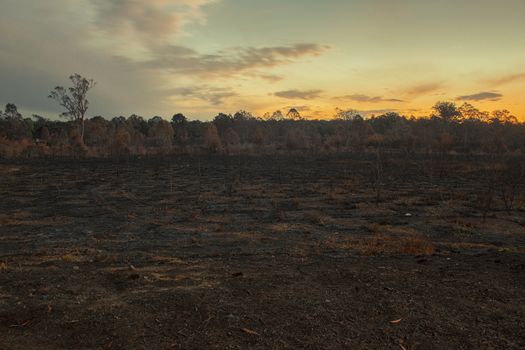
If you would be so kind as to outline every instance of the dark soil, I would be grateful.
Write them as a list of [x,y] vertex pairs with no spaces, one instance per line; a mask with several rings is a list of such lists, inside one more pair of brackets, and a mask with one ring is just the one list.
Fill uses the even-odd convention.
[[[525,209],[520,185],[512,208],[506,208],[502,196],[506,183],[499,183],[489,192],[484,159],[449,159],[445,161],[385,155],[379,182],[373,157],[358,156],[332,157],[290,157],[192,157],[120,161],[36,161],[0,163],[0,349],[362,349],[525,349]],[[488,192],[491,196],[489,208],[485,205]]]

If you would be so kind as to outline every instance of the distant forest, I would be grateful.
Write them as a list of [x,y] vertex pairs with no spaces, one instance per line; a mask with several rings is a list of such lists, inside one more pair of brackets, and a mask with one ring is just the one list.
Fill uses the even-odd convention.
[[304,120],[296,109],[292,109],[285,114],[279,111],[259,118],[243,110],[232,115],[220,113],[210,122],[191,121],[181,114],[175,114],[169,122],[157,116],[148,120],[140,116],[118,117],[108,120],[98,116],[89,119],[51,120],[35,115],[28,119],[21,115],[14,104],[8,104],[0,115],[0,158],[64,157],[110,157],[185,154],[263,154],[300,152],[321,153],[386,150],[415,153],[449,154],[453,152],[467,154],[525,153],[525,123],[521,123],[505,109],[489,113],[480,111],[468,103],[458,106],[450,102],[439,102],[434,107],[435,113],[425,118],[406,117],[393,112],[367,118],[352,110],[338,110],[336,115],[328,120]]
[[69,76],[72,85],[67,88],[58,85],[50,93],[48,97],[56,101],[65,111],[60,115],[69,121],[50,120],[37,115],[25,119],[19,112],[15,104],[8,103],[0,116],[0,158],[66,157],[85,158],[185,154],[266,154],[303,152],[314,153],[336,153],[340,152],[394,150],[406,153],[448,154],[452,152],[467,154],[525,153],[525,123],[520,123],[508,110],[497,110],[491,113],[481,111],[467,103],[458,107],[454,102],[439,102],[434,105],[432,115],[425,118],[406,117],[392,112],[364,119],[356,110],[340,110],[329,120],[305,120],[296,109],[292,108],[285,114],[279,111],[259,117],[242,110],[232,115],[220,113],[211,122],[189,121],[183,114],[175,114],[170,122],[157,116],[148,120],[138,115],[116,117],[110,120],[97,116],[89,119],[85,117],[89,104],[87,93],[97,83],[78,74]]

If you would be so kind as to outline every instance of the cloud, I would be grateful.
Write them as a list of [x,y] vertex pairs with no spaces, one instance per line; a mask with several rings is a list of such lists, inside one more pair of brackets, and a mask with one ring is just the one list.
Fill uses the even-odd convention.
[[104,45],[122,60],[126,59],[135,64],[138,69],[148,69],[195,77],[220,78],[242,75],[261,78],[270,82],[275,82],[283,79],[283,77],[260,70],[292,63],[306,56],[319,56],[330,47],[311,43],[301,43],[285,46],[255,47],[238,47],[228,48],[213,52],[199,52],[189,47],[175,44],[178,38],[184,31],[184,26],[189,23],[204,21],[203,7],[221,0],[87,0],[94,7],[94,22],[93,31],[99,33],[95,40],[100,39],[99,45]]
[[203,16],[201,9],[204,5],[214,2],[213,0],[150,0],[146,1],[138,0],[89,0],[94,9],[96,27],[104,32],[121,37],[125,36],[131,39],[139,38],[146,45],[151,45],[180,34],[184,25],[191,21],[198,20],[202,20]]
[[283,76],[271,74],[260,74],[259,77],[260,78],[265,80],[269,82],[277,82],[283,80],[284,78]]
[[495,79],[489,80],[489,81],[492,85],[496,85],[498,86],[513,83],[517,81],[525,80],[525,73],[517,73],[519,74],[514,74],[505,76]]
[[289,99],[298,99],[307,100],[314,99],[318,97],[319,97],[322,92],[322,90],[312,89],[314,90],[289,90],[276,92],[272,95],[279,97]]
[[409,95],[418,96],[427,94],[432,93],[437,91],[443,87],[443,84],[440,82],[429,82],[431,83],[426,83],[415,85],[407,89],[406,91]]
[[[323,54],[329,47],[312,43],[301,43],[261,47],[234,47],[208,52],[177,44],[189,23],[206,21],[205,6],[222,0],[60,0],[35,2],[30,0],[17,0],[4,3],[0,15],[0,31],[11,35],[0,35],[0,75],[2,79],[0,86],[0,103],[14,102],[25,113],[39,113],[55,117],[62,109],[47,97],[49,90],[58,85],[68,85],[68,75],[76,72],[96,80],[98,84],[91,93],[89,115],[115,116],[135,113],[146,115],[163,115],[172,113],[173,109],[198,107],[205,110],[234,98],[238,93],[227,88],[211,88],[212,81],[219,79],[262,79],[270,83],[280,81],[283,77],[274,73],[271,69]],[[36,51],[39,60],[34,59]]]
[[160,69],[175,73],[194,76],[219,77],[229,77],[243,74],[254,75],[269,80],[278,80],[282,77],[259,72],[260,69],[269,68],[293,63],[306,56],[320,56],[329,47],[312,43],[302,43],[288,46],[262,47],[238,47],[206,54],[201,53],[188,47],[171,45],[155,48],[152,52],[152,58],[139,64],[150,69]]
[[500,100],[503,96],[502,94],[495,92],[481,92],[476,94],[461,96],[457,97],[456,100],[461,101],[481,101],[485,100],[496,101]]
[[237,93],[228,88],[217,88],[206,86],[193,86],[187,87],[173,89],[169,91],[169,92],[172,97],[176,96],[180,96],[186,98],[199,100],[206,101],[215,106],[222,104],[224,100],[233,97],[238,96]]
[[398,99],[394,99],[384,98],[381,96],[370,96],[362,94],[350,94],[352,95],[348,95],[337,97],[335,98],[337,99],[341,99],[354,101],[359,102],[375,103],[386,102],[395,102],[397,103],[405,101]]
[[[112,8],[115,25],[111,24],[111,18],[102,18],[102,0],[62,0],[44,1],[19,0],[5,2],[0,13],[0,32],[10,35],[0,35],[0,74],[2,78],[0,86],[0,103],[12,102],[17,104],[24,113],[38,113],[56,117],[62,109],[47,97],[48,93],[54,86],[68,84],[67,76],[76,72],[96,80],[98,84],[90,94],[89,116],[98,114],[110,117],[116,115],[136,113],[150,115],[166,113],[174,108],[165,91],[173,82],[173,78],[160,70],[154,71],[139,67],[133,59],[143,59],[151,54],[151,50],[164,45],[171,37],[159,35],[165,42],[158,41],[154,38],[161,30],[167,30],[172,35],[181,35],[184,24],[200,19],[201,6],[209,1],[176,0],[172,1],[105,0],[104,4]],[[178,23],[170,22],[170,28],[153,27],[143,23],[144,33],[139,35],[136,31],[143,15],[134,12],[140,8],[152,12],[151,7],[161,5],[172,6],[180,20]],[[126,11],[131,11],[130,19],[125,18]]]

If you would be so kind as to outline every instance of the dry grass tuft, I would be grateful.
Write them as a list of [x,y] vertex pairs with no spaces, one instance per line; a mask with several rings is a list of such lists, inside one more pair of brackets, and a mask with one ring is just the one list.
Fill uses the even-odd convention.
[[421,235],[395,236],[387,236],[378,234],[366,240],[363,253],[367,255],[379,255],[383,254],[392,255],[430,255],[435,253],[435,245],[427,238]]
[[337,239],[333,238],[325,242],[326,246],[337,249],[346,249],[355,251],[360,254],[369,256],[384,255],[431,255],[435,253],[436,249],[435,245],[426,237],[420,234],[394,235],[376,234],[370,237],[362,238],[351,237],[351,238]]
[[303,218],[307,222],[319,225],[323,225],[330,221],[330,216],[326,215],[319,211],[308,211],[304,213]]
[[68,253],[61,256],[60,259],[65,262],[74,263],[84,262],[88,259],[85,256],[77,254],[78,253]]

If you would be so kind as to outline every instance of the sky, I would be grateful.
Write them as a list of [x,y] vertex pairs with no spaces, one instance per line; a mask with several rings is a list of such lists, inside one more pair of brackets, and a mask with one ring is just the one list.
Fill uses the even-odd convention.
[[175,113],[183,113],[191,119],[208,120],[220,112],[231,113],[244,109],[257,115],[295,108],[304,116],[321,119],[334,115],[336,108],[357,110],[367,115],[391,111],[418,116],[428,114],[436,101],[468,102],[482,110],[507,109],[525,121],[525,0],[517,0],[175,0],[0,0],[0,104],[15,103],[24,114],[38,114],[53,118],[61,112],[60,107],[46,96],[57,85],[68,86],[68,75],[78,73],[98,82],[90,93],[90,116],[101,115],[108,118],[136,114],[149,118],[158,115],[168,119]]

